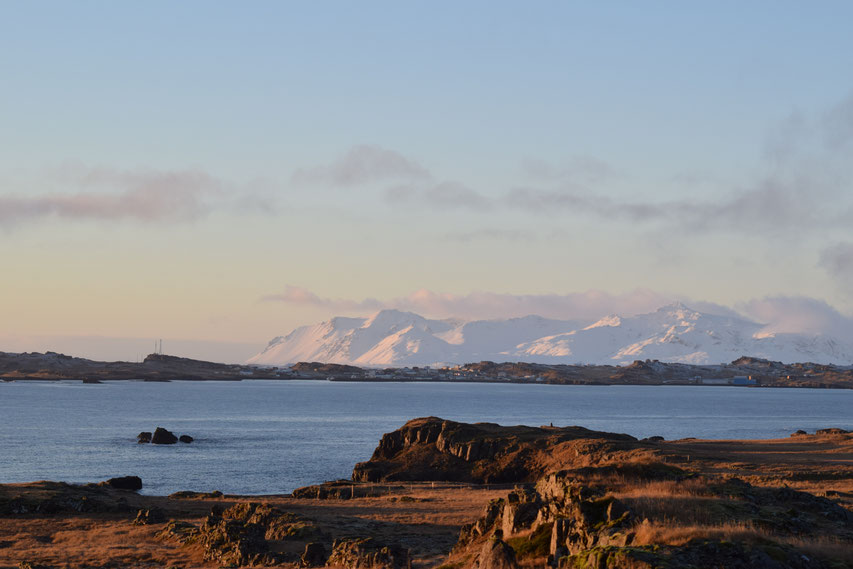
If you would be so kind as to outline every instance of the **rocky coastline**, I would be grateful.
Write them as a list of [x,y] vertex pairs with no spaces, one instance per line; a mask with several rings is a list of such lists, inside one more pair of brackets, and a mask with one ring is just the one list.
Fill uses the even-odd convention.
[[99,484],[73,485],[57,482],[0,485],[0,568],[225,567],[324,567],[400,569],[438,567],[445,569],[589,568],[763,567],[781,569],[853,567],[853,432],[831,427],[811,434],[799,430],[786,439],[749,441],[637,439],[628,435],[570,427],[503,426],[487,423],[467,424],[425,416],[383,436],[370,459],[354,466],[352,478],[303,488],[285,496],[242,497],[215,493],[181,492],[166,496],[143,496],[136,492],[144,482],[133,476],[118,477]]

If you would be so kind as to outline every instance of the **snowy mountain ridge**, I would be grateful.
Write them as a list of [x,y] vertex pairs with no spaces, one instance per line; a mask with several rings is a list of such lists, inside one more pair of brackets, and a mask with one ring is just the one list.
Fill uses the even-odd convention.
[[319,324],[299,327],[287,335],[273,339],[264,350],[249,360],[250,365],[284,365],[301,361],[347,364],[366,367],[394,367],[468,363],[485,360],[569,364],[585,363],[622,365],[644,359],[697,364],[711,364],[731,361],[745,355],[790,363],[807,361],[818,363],[853,364],[853,342],[824,335],[767,332],[764,325],[740,318],[698,312],[676,302],[647,314],[632,316],[611,315],[594,322],[574,320],[558,320],[535,316],[499,320],[461,321],[457,319],[435,320],[410,312],[383,310],[367,318],[337,317]]

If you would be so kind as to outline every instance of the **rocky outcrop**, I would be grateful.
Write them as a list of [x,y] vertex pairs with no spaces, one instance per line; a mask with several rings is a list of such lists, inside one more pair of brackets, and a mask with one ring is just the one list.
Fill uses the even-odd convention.
[[653,445],[639,442],[629,435],[593,431],[580,427],[547,427],[539,428],[522,426],[506,427],[489,423],[465,424],[433,417],[411,420],[398,430],[383,436],[371,459],[356,465],[353,472],[353,480],[369,482],[410,480],[436,480],[484,483],[532,482],[554,466],[578,463],[582,465],[600,462],[603,456],[622,451],[629,451]]
[[22,488],[13,486],[7,487],[0,484],[0,516],[8,515],[33,514],[43,515],[97,513],[124,513],[136,511],[127,504],[135,501],[139,498],[137,494],[123,491],[117,491],[104,482],[97,484],[74,485],[61,482],[42,481],[29,484]]
[[153,444],[176,444],[179,438],[165,428],[157,427],[154,432],[150,442]]
[[475,563],[476,569],[518,569],[519,566],[513,548],[511,547],[499,537],[495,536],[485,542]]
[[[273,544],[289,541],[313,541],[325,535],[308,519],[289,512],[285,512],[263,503],[241,502],[225,510],[215,506],[200,527],[173,519],[158,535],[162,538],[175,540],[185,544],[196,543],[202,547],[204,560],[218,562],[224,566],[271,565],[296,562],[300,559],[298,554],[288,555],[279,551]],[[314,546],[308,554],[315,561],[319,558],[318,548]],[[325,559],[319,565],[325,564]]]
[[152,436],[152,432],[148,432],[144,431],[145,432],[140,432],[137,436],[137,442],[140,444],[146,444],[151,442]]
[[351,569],[411,569],[411,561],[408,550],[396,545],[387,546],[381,544],[371,537],[344,539],[337,541],[333,544],[332,552],[328,560],[327,565]]
[[188,435],[182,435],[178,438],[179,442],[187,444],[194,442],[194,438]]
[[507,498],[491,502],[486,508],[483,517],[473,524],[463,527],[457,549],[478,541],[480,537],[495,532],[504,537],[528,531],[536,532],[540,528],[551,527],[549,550],[552,560],[595,547],[630,544],[632,537],[629,529],[631,516],[626,506],[611,496],[603,495],[602,489],[581,485],[571,474],[552,474],[538,483],[534,489],[523,487],[517,488],[508,494]]
[[[453,554],[464,568],[483,569],[483,560],[497,555],[496,564],[511,563],[500,540],[513,549],[524,567],[542,564],[569,569],[654,569],[662,567],[704,567],[797,569],[829,567],[833,564],[785,543],[788,539],[816,542],[831,534],[839,543],[853,544],[853,513],[827,499],[787,488],[761,488],[737,479],[697,479],[682,471],[681,476],[655,465],[589,468],[552,473],[542,478],[534,487],[516,487],[506,498],[490,501],[479,520],[463,528]],[[756,536],[742,541],[697,529],[695,518],[697,510],[711,529],[717,523],[746,528],[742,533]],[[695,535],[680,545],[647,541],[653,533],[651,526],[666,532],[689,531]],[[669,494],[655,495],[651,500],[641,495],[644,488],[666,488]],[[631,492],[614,497],[614,487],[621,484]],[[678,503],[686,504],[680,513]]]

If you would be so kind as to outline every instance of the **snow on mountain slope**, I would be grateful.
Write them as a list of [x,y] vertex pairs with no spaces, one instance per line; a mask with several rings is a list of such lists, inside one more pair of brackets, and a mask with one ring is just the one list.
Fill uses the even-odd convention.
[[509,354],[514,353],[519,345],[549,335],[573,329],[583,325],[581,321],[554,320],[532,315],[521,318],[467,322],[438,337],[450,343],[458,345],[460,353],[466,353],[465,362],[486,360],[503,359]]
[[638,359],[656,359],[667,362],[712,363],[728,362],[745,355],[786,362],[807,361],[818,363],[853,364],[853,344],[835,338],[805,334],[775,334],[766,332],[761,324],[742,319],[697,312],[681,304],[673,304],[648,314],[627,317],[612,315],[588,325],[584,322],[552,320],[537,316],[500,320],[465,322],[454,320],[431,320],[409,312],[383,310],[368,318],[337,318],[315,325],[298,328],[286,336],[273,339],[264,351],[248,361],[253,364],[282,365],[299,361],[316,361],[371,366],[418,366],[442,363],[464,363],[485,360],[570,364],[574,363],[627,364]]
[[[385,353],[387,357],[402,357],[404,350],[392,347],[389,338],[401,336],[401,332],[414,336],[420,341],[425,341],[427,337],[434,339],[433,333],[444,333],[451,329],[452,324],[438,320],[429,320],[413,313],[394,310],[383,310],[368,318],[338,318],[312,326],[305,326],[298,328],[285,337],[278,337],[271,341],[264,351],[249,360],[248,364],[278,365],[300,361],[317,361],[331,363],[353,364],[358,361],[363,361],[359,365],[390,365],[394,360],[380,361],[377,353]],[[439,349],[433,354],[419,350],[422,356],[428,358],[445,353]],[[436,339],[439,346],[447,343]],[[385,347],[376,352],[380,344]]]
[[663,307],[652,313],[624,318],[611,316],[583,329],[543,338],[519,347],[518,360],[548,363],[564,363],[569,360],[591,363],[628,364],[636,360],[655,359],[666,362],[677,362],[699,364],[713,364],[733,361],[743,355],[787,362],[808,361],[819,363],[850,363],[853,359],[853,347],[827,337],[792,334],[771,336],[762,333],[763,326],[743,319],[700,313],[679,303]]

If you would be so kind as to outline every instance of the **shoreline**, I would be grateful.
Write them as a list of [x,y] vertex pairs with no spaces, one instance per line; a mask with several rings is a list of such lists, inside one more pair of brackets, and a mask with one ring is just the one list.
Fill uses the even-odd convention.
[[641,382],[597,382],[567,383],[535,382],[520,380],[507,380],[490,378],[457,380],[395,378],[385,379],[329,379],[306,376],[297,376],[285,378],[279,377],[202,378],[190,378],[179,376],[154,379],[146,378],[101,378],[93,380],[74,377],[53,377],[26,376],[22,377],[0,377],[0,383],[77,382],[82,384],[95,385],[111,382],[167,383],[176,382],[226,382],[235,383],[251,381],[274,382],[304,381],[338,383],[389,384],[412,383],[424,383],[470,385],[470,384],[523,385],[535,386],[540,385],[581,386],[602,386],[687,387],[770,389],[810,389],[823,390],[827,389],[846,390],[853,390],[853,385],[818,384],[808,385],[765,384],[747,385],[724,383],[666,382],[657,383]]
[[[462,569],[550,567],[649,569],[662,566],[771,566],[783,569],[849,567],[853,559],[853,432],[837,431],[793,435],[784,439],[686,439],[663,441],[573,427],[504,427],[489,423],[469,424],[428,417],[414,420],[383,436],[369,461],[355,465],[352,478],[300,488],[288,494],[249,495],[183,491],[165,495],[145,495],[101,483],[77,485],[46,481],[0,485],[0,569],[30,566],[74,568],[124,566],[152,566],[214,569],[233,566],[318,567],[397,569]],[[504,564],[493,565],[496,554]]]

